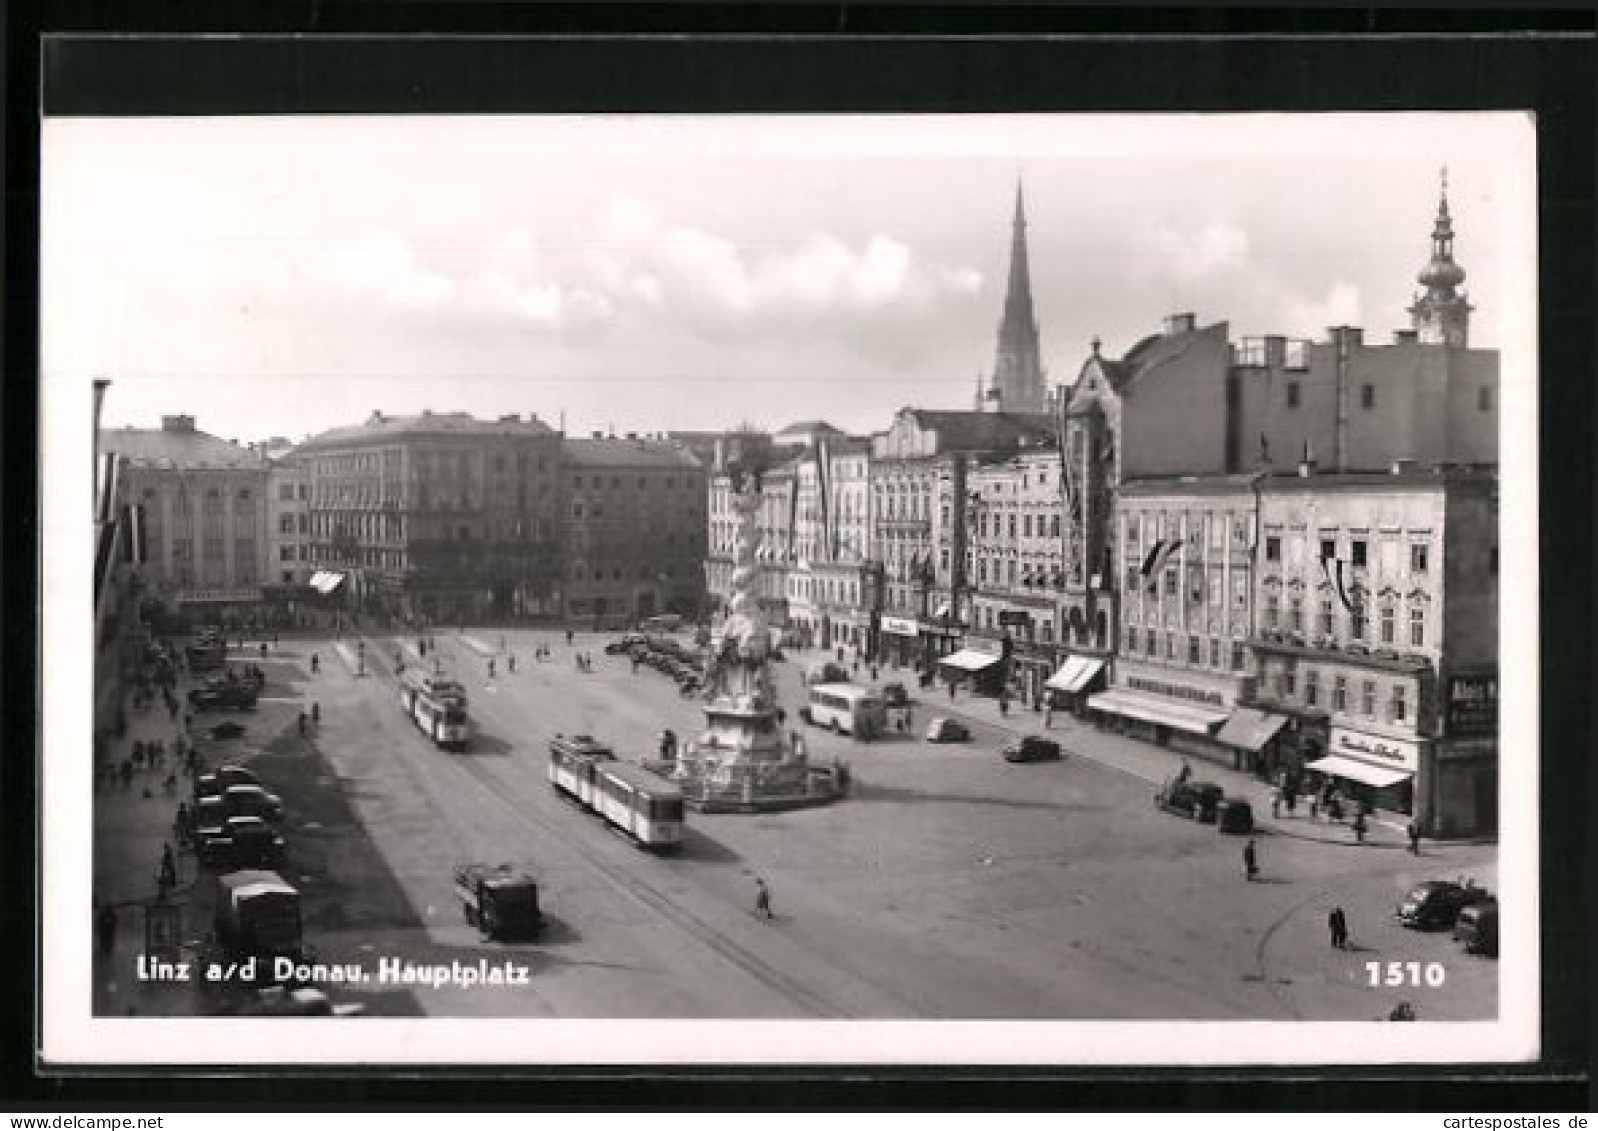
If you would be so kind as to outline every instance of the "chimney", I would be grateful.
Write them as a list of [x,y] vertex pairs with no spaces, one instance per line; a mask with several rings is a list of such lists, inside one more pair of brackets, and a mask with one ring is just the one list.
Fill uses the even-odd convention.
[[626,438],[629,440],[638,440],[638,433],[634,431],[626,433]]
[[1164,335],[1169,336],[1193,332],[1195,328],[1195,314],[1191,312],[1169,314],[1164,320]]
[[432,410],[429,408],[424,408],[421,415],[424,417],[432,417]]
[[598,440],[603,438],[603,434],[601,430],[591,430],[591,439]]
[[499,421],[502,423],[520,423],[520,413],[513,413],[500,416]]
[[1411,473],[1415,470],[1417,463],[1416,459],[1412,457],[1401,457],[1393,459],[1390,470],[1391,475],[1400,476]]
[[1397,345],[1414,344],[1418,341],[1418,336],[1417,331],[1410,329],[1402,329],[1394,331],[1393,338],[1393,344]]
[[1363,331],[1360,327],[1344,326],[1328,327],[1328,340],[1332,343],[1341,343],[1348,349],[1356,348],[1363,345]]
[[161,419],[161,427],[163,432],[182,433],[193,433],[195,429],[195,418],[191,415],[164,415]]

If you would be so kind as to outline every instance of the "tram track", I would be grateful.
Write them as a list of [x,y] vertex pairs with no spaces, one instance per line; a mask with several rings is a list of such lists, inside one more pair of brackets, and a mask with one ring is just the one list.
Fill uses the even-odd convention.
[[[578,860],[604,879],[615,892],[634,901],[706,949],[804,1010],[807,1017],[845,1020],[856,1014],[806,983],[781,970],[750,947],[728,937],[715,925],[621,863],[606,857],[610,849],[626,844],[631,851],[638,851],[599,820],[590,820],[585,839],[602,832],[608,844],[600,845],[595,837],[586,843],[590,851],[575,851]],[[532,825],[556,841],[572,846],[575,841],[569,822],[555,820],[531,806],[517,805],[507,794],[507,783],[469,754],[450,756],[450,766],[479,787],[473,802],[502,813],[517,823]],[[399,682],[384,648],[364,634],[367,670],[397,688]],[[434,811],[452,823],[466,818],[466,814],[446,814],[443,806],[433,805]],[[452,829],[452,838],[459,842],[464,839]]]

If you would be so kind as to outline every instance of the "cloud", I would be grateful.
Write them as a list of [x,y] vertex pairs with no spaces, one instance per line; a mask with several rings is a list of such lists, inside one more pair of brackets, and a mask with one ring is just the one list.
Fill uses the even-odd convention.
[[1319,339],[1328,327],[1345,325],[1362,327],[1362,299],[1359,287],[1351,283],[1340,281],[1333,284],[1323,296],[1291,299],[1285,308],[1288,325],[1284,328],[1287,332]]
[[355,297],[375,299],[401,308],[437,308],[451,304],[458,292],[457,284],[445,276],[425,269],[417,263],[412,249],[407,242],[389,233],[376,233],[332,247],[323,265],[325,276],[332,285]]
[[646,307],[710,339],[822,334],[859,344],[885,331],[937,320],[948,303],[965,304],[981,290],[982,276],[971,267],[925,262],[905,243],[879,232],[853,243],[827,232],[814,232],[787,245],[753,246],[702,228],[666,221],[650,206],[623,195],[606,202],[598,226],[599,237],[583,265],[588,279],[618,307]]
[[1162,223],[1151,232],[1148,243],[1149,266],[1153,269],[1189,281],[1240,270],[1248,261],[1250,246],[1247,232],[1237,226],[1221,221],[1214,221],[1200,228],[1178,228]]

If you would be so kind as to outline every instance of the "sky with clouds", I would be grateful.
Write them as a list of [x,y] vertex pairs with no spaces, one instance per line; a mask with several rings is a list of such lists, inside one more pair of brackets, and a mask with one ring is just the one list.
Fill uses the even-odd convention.
[[1320,338],[1329,324],[1360,324],[1375,341],[1402,327],[1429,244],[1443,165],[1474,314],[1473,344],[1506,348],[1524,338],[1534,307],[1534,134],[1520,115],[1285,116],[649,117],[324,117],[46,120],[42,134],[41,361],[45,385],[111,378],[104,423],[154,426],[164,413],[193,412],[201,428],[227,438],[302,437],[370,414],[462,410],[482,416],[534,412],[574,433],[763,426],[819,417],[855,431],[881,430],[900,406],[967,408],[979,373],[991,370],[1007,269],[1016,178],[1024,180],[1033,286],[1044,360],[1053,381],[1073,377],[1097,339],[1118,356],[1176,310],[1231,324],[1234,336],[1274,333]]

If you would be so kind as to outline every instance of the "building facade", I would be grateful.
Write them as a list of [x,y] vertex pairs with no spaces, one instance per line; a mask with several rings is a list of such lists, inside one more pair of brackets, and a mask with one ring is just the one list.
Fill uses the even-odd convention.
[[1213,476],[1131,480],[1120,485],[1117,524],[1119,606],[1122,634],[1109,689],[1088,699],[1088,707],[1125,732],[1268,777],[1278,766],[1278,736],[1289,718],[1248,709],[1254,699],[1255,665],[1251,651],[1258,477]]
[[144,554],[140,579],[143,595],[173,610],[204,620],[228,621],[259,616],[269,565],[267,560],[268,468],[259,453],[197,430],[192,415],[164,416],[159,430],[129,428],[106,430],[100,434],[101,451],[114,454],[119,462],[119,491],[124,502],[142,507]]
[[972,467],[968,476],[966,573],[972,588],[966,647],[1000,655],[1003,686],[1024,704],[1040,709],[1046,694],[1045,684],[1062,664],[1062,594],[1065,582],[1062,530],[1065,503],[1063,466],[1057,449],[1041,448]]
[[607,626],[629,624],[657,614],[674,613],[696,621],[706,612],[707,506],[708,492],[706,470],[690,452],[668,441],[597,435],[587,439],[567,438],[562,446],[567,508],[564,530],[564,612],[568,617]]
[[1387,473],[1338,474],[1315,471],[1270,477],[1261,483],[1259,566],[1256,581],[1257,630],[1251,643],[1258,660],[1257,704],[1297,720],[1291,767],[1335,779],[1345,791],[1385,808],[1413,814],[1431,835],[1454,836],[1493,832],[1497,822],[1498,497],[1495,471],[1418,469],[1399,462]]
[[354,606],[385,618],[421,622],[556,615],[561,609],[561,542],[564,501],[561,436],[542,422],[509,414],[495,421],[477,420],[468,414],[424,412],[418,416],[373,415],[361,425],[335,429],[312,438],[295,451],[309,474],[311,555],[316,568],[339,575]]
[[267,546],[268,576],[266,583],[267,599],[291,601],[301,597],[315,569],[310,528],[311,512],[310,499],[311,477],[304,459],[291,455],[269,460],[267,470]]

